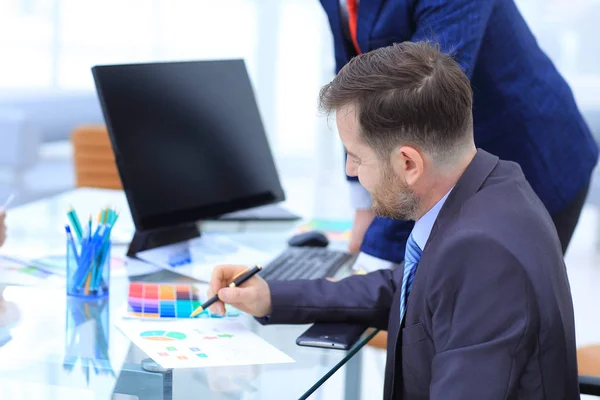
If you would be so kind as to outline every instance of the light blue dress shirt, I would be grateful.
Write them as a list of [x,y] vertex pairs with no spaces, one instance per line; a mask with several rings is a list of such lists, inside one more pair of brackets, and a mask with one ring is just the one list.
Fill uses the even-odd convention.
[[411,233],[415,241],[422,251],[423,250],[431,233],[431,231],[440,211],[446,200],[453,188],[451,188],[427,213],[416,222]]

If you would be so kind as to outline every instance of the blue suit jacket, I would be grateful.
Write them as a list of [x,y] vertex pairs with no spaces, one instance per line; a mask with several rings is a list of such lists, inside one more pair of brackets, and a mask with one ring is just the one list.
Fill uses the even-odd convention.
[[[570,89],[547,56],[543,53],[512,0],[361,0],[358,13],[357,37],[360,48],[364,53],[396,42],[430,40],[440,43],[443,51],[453,53],[470,79],[474,94],[473,113],[476,145],[504,159],[519,163],[527,179],[548,210],[552,214],[562,210],[587,185],[598,157],[598,148],[575,103]],[[375,256],[397,262],[403,259],[405,242],[412,228],[412,223],[377,218],[366,233],[361,250]],[[339,0],[320,0],[329,18],[334,40],[336,62],[338,71],[355,55],[345,44],[340,17]]]
[[515,163],[507,162],[480,150],[452,191],[441,209],[419,263],[408,300],[405,322],[400,321],[400,293],[403,269],[376,271],[366,275],[349,277],[338,282],[315,280],[269,282],[272,304],[269,323],[305,323],[319,321],[358,323],[388,330],[385,399],[441,399],[450,400],[477,399],[570,400],[579,398],[573,309],[560,243],[551,218]]

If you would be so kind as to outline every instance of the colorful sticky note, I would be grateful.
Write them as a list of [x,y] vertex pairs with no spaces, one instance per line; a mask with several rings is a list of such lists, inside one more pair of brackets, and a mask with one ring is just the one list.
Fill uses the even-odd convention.
[[[128,312],[127,316],[133,318],[189,318],[193,310],[199,307],[206,298],[206,287],[200,287],[196,285],[161,283],[131,282],[129,287],[128,306]],[[220,315],[214,314],[206,310],[196,318],[222,318]],[[227,317],[236,317],[240,315],[240,311],[231,307],[227,307]]]

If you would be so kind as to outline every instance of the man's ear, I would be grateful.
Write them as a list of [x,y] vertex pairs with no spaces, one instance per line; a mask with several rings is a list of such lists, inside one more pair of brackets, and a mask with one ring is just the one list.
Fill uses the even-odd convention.
[[413,147],[409,146],[401,146],[394,151],[391,158],[392,166],[396,175],[404,177],[405,182],[410,186],[413,186],[423,174],[424,168],[424,159],[420,151]]

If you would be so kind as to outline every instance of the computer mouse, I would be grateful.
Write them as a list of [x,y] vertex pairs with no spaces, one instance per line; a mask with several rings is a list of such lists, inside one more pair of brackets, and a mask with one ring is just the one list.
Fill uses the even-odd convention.
[[329,244],[329,240],[327,238],[323,233],[316,231],[312,231],[304,233],[298,234],[290,238],[288,242],[289,246],[298,247],[325,247]]

